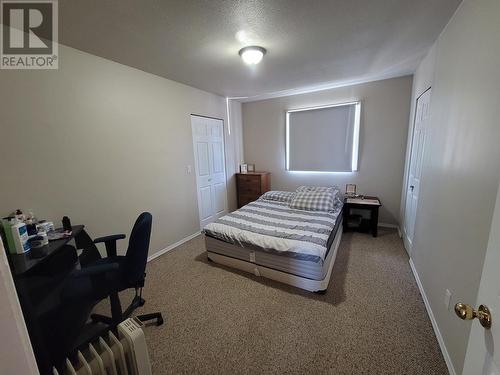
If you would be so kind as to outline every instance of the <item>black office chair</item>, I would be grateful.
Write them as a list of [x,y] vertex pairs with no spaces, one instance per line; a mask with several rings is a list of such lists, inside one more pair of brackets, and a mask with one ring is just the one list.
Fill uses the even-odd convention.
[[[142,297],[142,290],[145,280],[145,272],[150,240],[152,221],[152,215],[145,211],[137,219],[132,230],[127,251],[125,256],[117,256],[116,241],[125,238],[124,234],[112,235],[95,239],[93,243],[105,243],[107,257],[100,259],[73,273],[69,278],[62,292],[62,298],[68,302],[75,301],[90,300],[99,301],[107,297],[110,297],[111,317],[95,314],[91,314],[92,321],[104,323],[113,327],[129,317],[136,308],[144,305],[145,301]],[[129,288],[135,288],[135,295],[130,305],[123,312],[118,293]],[[155,320],[157,325],[161,325],[164,321],[160,312],[136,316],[142,321]]]

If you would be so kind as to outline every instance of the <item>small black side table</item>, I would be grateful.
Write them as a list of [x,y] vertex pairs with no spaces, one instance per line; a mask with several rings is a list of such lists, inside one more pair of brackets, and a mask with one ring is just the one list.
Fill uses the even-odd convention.
[[378,219],[379,207],[382,205],[378,197],[370,196],[365,196],[361,198],[345,198],[344,203],[344,231],[350,231],[355,229],[349,226],[349,220],[351,216],[351,209],[365,210],[370,211],[370,229],[372,233],[373,237],[377,237],[378,229]]

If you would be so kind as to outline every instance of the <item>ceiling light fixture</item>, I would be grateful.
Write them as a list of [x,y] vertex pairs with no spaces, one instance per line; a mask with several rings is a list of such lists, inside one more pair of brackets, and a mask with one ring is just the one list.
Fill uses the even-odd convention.
[[258,46],[248,46],[241,49],[240,48],[239,54],[245,63],[249,65],[254,65],[259,63],[262,59],[266,52],[267,52],[265,48]]

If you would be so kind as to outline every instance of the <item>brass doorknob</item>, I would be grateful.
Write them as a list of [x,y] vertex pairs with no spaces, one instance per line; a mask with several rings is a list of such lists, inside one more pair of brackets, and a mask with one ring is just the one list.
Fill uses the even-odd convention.
[[482,326],[487,329],[491,328],[492,320],[490,311],[486,305],[480,305],[477,311],[473,309],[470,305],[462,303],[457,303],[454,308],[456,315],[460,318],[464,320],[471,320],[477,318]]

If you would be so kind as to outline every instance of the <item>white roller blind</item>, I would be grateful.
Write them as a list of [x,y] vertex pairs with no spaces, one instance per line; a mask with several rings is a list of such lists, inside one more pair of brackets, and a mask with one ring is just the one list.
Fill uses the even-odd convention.
[[308,109],[287,111],[286,137],[287,149],[287,169],[291,171],[345,172],[357,171],[360,106],[360,102]]

